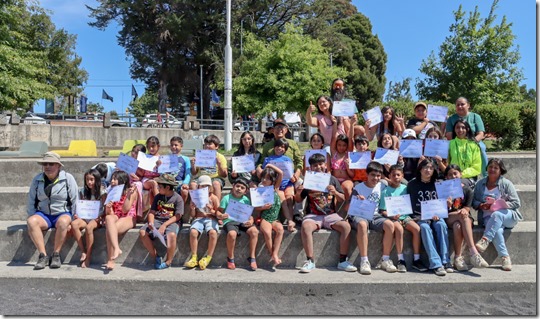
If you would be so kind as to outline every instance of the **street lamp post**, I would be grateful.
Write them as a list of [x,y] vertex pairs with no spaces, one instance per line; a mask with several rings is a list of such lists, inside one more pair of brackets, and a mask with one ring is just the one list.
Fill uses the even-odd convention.
[[203,65],[200,65],[200,114],[199,112],[200,116],[201,125],[202,125],[203,117],[203,79]]
[[230,43],[231,10],[231,0],[226,0],[226,21],[227,25],[226,30],[225,62],[225,68],[224,91],[225,97],[224,102],[225,106],[224,113],[224,133],[225,137],[224,142],[224,147],[226,151],[232,150],[232,51]]

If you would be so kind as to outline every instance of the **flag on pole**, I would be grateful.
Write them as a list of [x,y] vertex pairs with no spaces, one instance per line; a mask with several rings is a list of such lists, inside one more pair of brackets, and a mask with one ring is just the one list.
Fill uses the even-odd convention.
[[133,97],[133,101],[137,99],[138,98],[138,94],[133,84],[132,85],[132,90],[131,94]]
[[217,103],[215,104],[219,104],[220,102],[220,96],[218,96],[216,91],[214,90],[216,89],[212,89],[211,94],[211,98],[212,102]]
[[87,111],[87,102],[88,98],[86,96],[82,95],[80,98],[80,112],[82,113],[86,113]]
[[102,99],[106,99],[111,101],[112,103],[113,101],[113,97],[107,94],[105,90],[103,88],[102,93]]

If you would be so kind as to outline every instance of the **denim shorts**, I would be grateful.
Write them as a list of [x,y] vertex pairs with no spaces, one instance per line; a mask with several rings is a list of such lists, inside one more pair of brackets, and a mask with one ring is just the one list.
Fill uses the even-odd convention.
[[210,230],[220,231],[219,230],[218,221],[212,218],[211,218],[201,217],[203,218],[198,218],[193,221],[191,226],[190,229],[194,229],[198,231],[198,232],[202,234],[205,230],[207,234]]
[[55,228],[58,218],[62,216],[63,215],[68,215],[70,216],[70,220],[72,220],[72,217],[71,212],[64,212],[57,215],[49,215],[44,213],[40,211],[38,211],[33,215],[37,215],[40,216],[47,222],[48,228],[48,229],[53,228]]

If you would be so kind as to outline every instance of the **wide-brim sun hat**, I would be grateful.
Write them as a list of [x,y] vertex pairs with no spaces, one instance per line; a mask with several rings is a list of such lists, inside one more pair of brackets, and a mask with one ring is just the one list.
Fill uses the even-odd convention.
[[64,166],[61,161],[60,162],[61,157],[60,155],[54,152],[46,152],[41,160],[37,161],[38,164],[42,165],[46,163],[55,163],[59,164],[63,167]]
[[158,177],[154,178],[154,182],[155,181],[159,184],[163,184],[175,186],[175,187],[179,185],[178,180],[177,182],[175,178],[173,175],[169,174],[163,174]]

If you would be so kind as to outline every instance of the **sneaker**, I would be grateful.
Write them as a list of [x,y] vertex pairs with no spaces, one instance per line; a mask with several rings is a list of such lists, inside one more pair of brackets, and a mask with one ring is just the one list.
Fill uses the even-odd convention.
[[49,267],[52,269],[56,269],[61,267],[62,262],[60,257],[59,252],[54,252],[51,258]]
[[200,259],[198,264],[200,269],[203,270],[205,270],[211,261],[212,260],[212,256],[209,256],[207,255]]
[[435,274],[438,276],[445,276],[447,273],[444,267],[442,266],[440,267],[439,267],[435,269],[434,270]]
[[357,271],[357,267],[356,267],[347,260],[344,261],[338,264],[337,268],[340,270],[343,270],[347,272],[355,272]]
[[158,267],[160,266],[163,261],[162,258],[163,257],[157,256],[156,255],[154,267],[157,269],[159,269]]
[[484,237],[482,237],[475,245],[477,249],[480,253],[484,252],[488,247],[489,245],[489,241]]
[[512,265],[511,260],[509,256],[504,256],[506,257],[502,257],[502,269],[506,271],[511,271],[512,269]]
[[170,267],[170,265],[169,265],[165,262],[160,263],[159,265],[157,264],[156,263],[155,268],[161,270],[161,269],[165,269]]
[[235,270],[236,267],[234,259],[231,259],[227,257],[227,268],[231,270]]
[[251,257],[247,258],[248,261],[250,265],[249,264],[250,270],[255,271],[256,271],[258,267],[257,266],[256,259]]
[[369,261],[367,260],[363,261],[361,261],[360,268],[360,273],[366,275],[372,274],[371,273],[371,266]]
[[404,260],[398,260],[397,269],[398,272],[402,273],[406,273],[407,271],[407,269],[406,264]]
[[460,271],[466,271],[468,270],[468,266],[467,266],[463,257],[461,256],[459,256],[454,258],[454,264],[457,270]]
[[198,264],[197,256],[196,254],[192,254],[191,259],[187,261],[184,263],[184,267],[189,268],[193,268],[197,266]]
[[392,260],[389,259],[387,260],[382,261],[381,265],[381,269],[382,269],[389,273],[393,273],[397,272],[397,269],[393,263]]
[[428,270],[428,269],[419,258],[418,260],[414,260],[412,266],[415,269],[421,272],[424,272]]
[[39,270],[44,269],[49,262],[49,257],[42,253],[40,253],[38,259],[38,260],[34,267],[34,270]]
[[472,265],[473,263],[474,267],[483,268],[489,267],[489,265],[483,258],[480,254],[476,254],[471,257]]
[[446,272],[449,273],[453,273],[454,271],[454,269],[451,263],[449,262],[445,264],[444,267]]
[[308,273],[312,271],[312,270],[316,268],[315,263],[311,260],[306,260],[303,265],[300,269],[300,273]]

